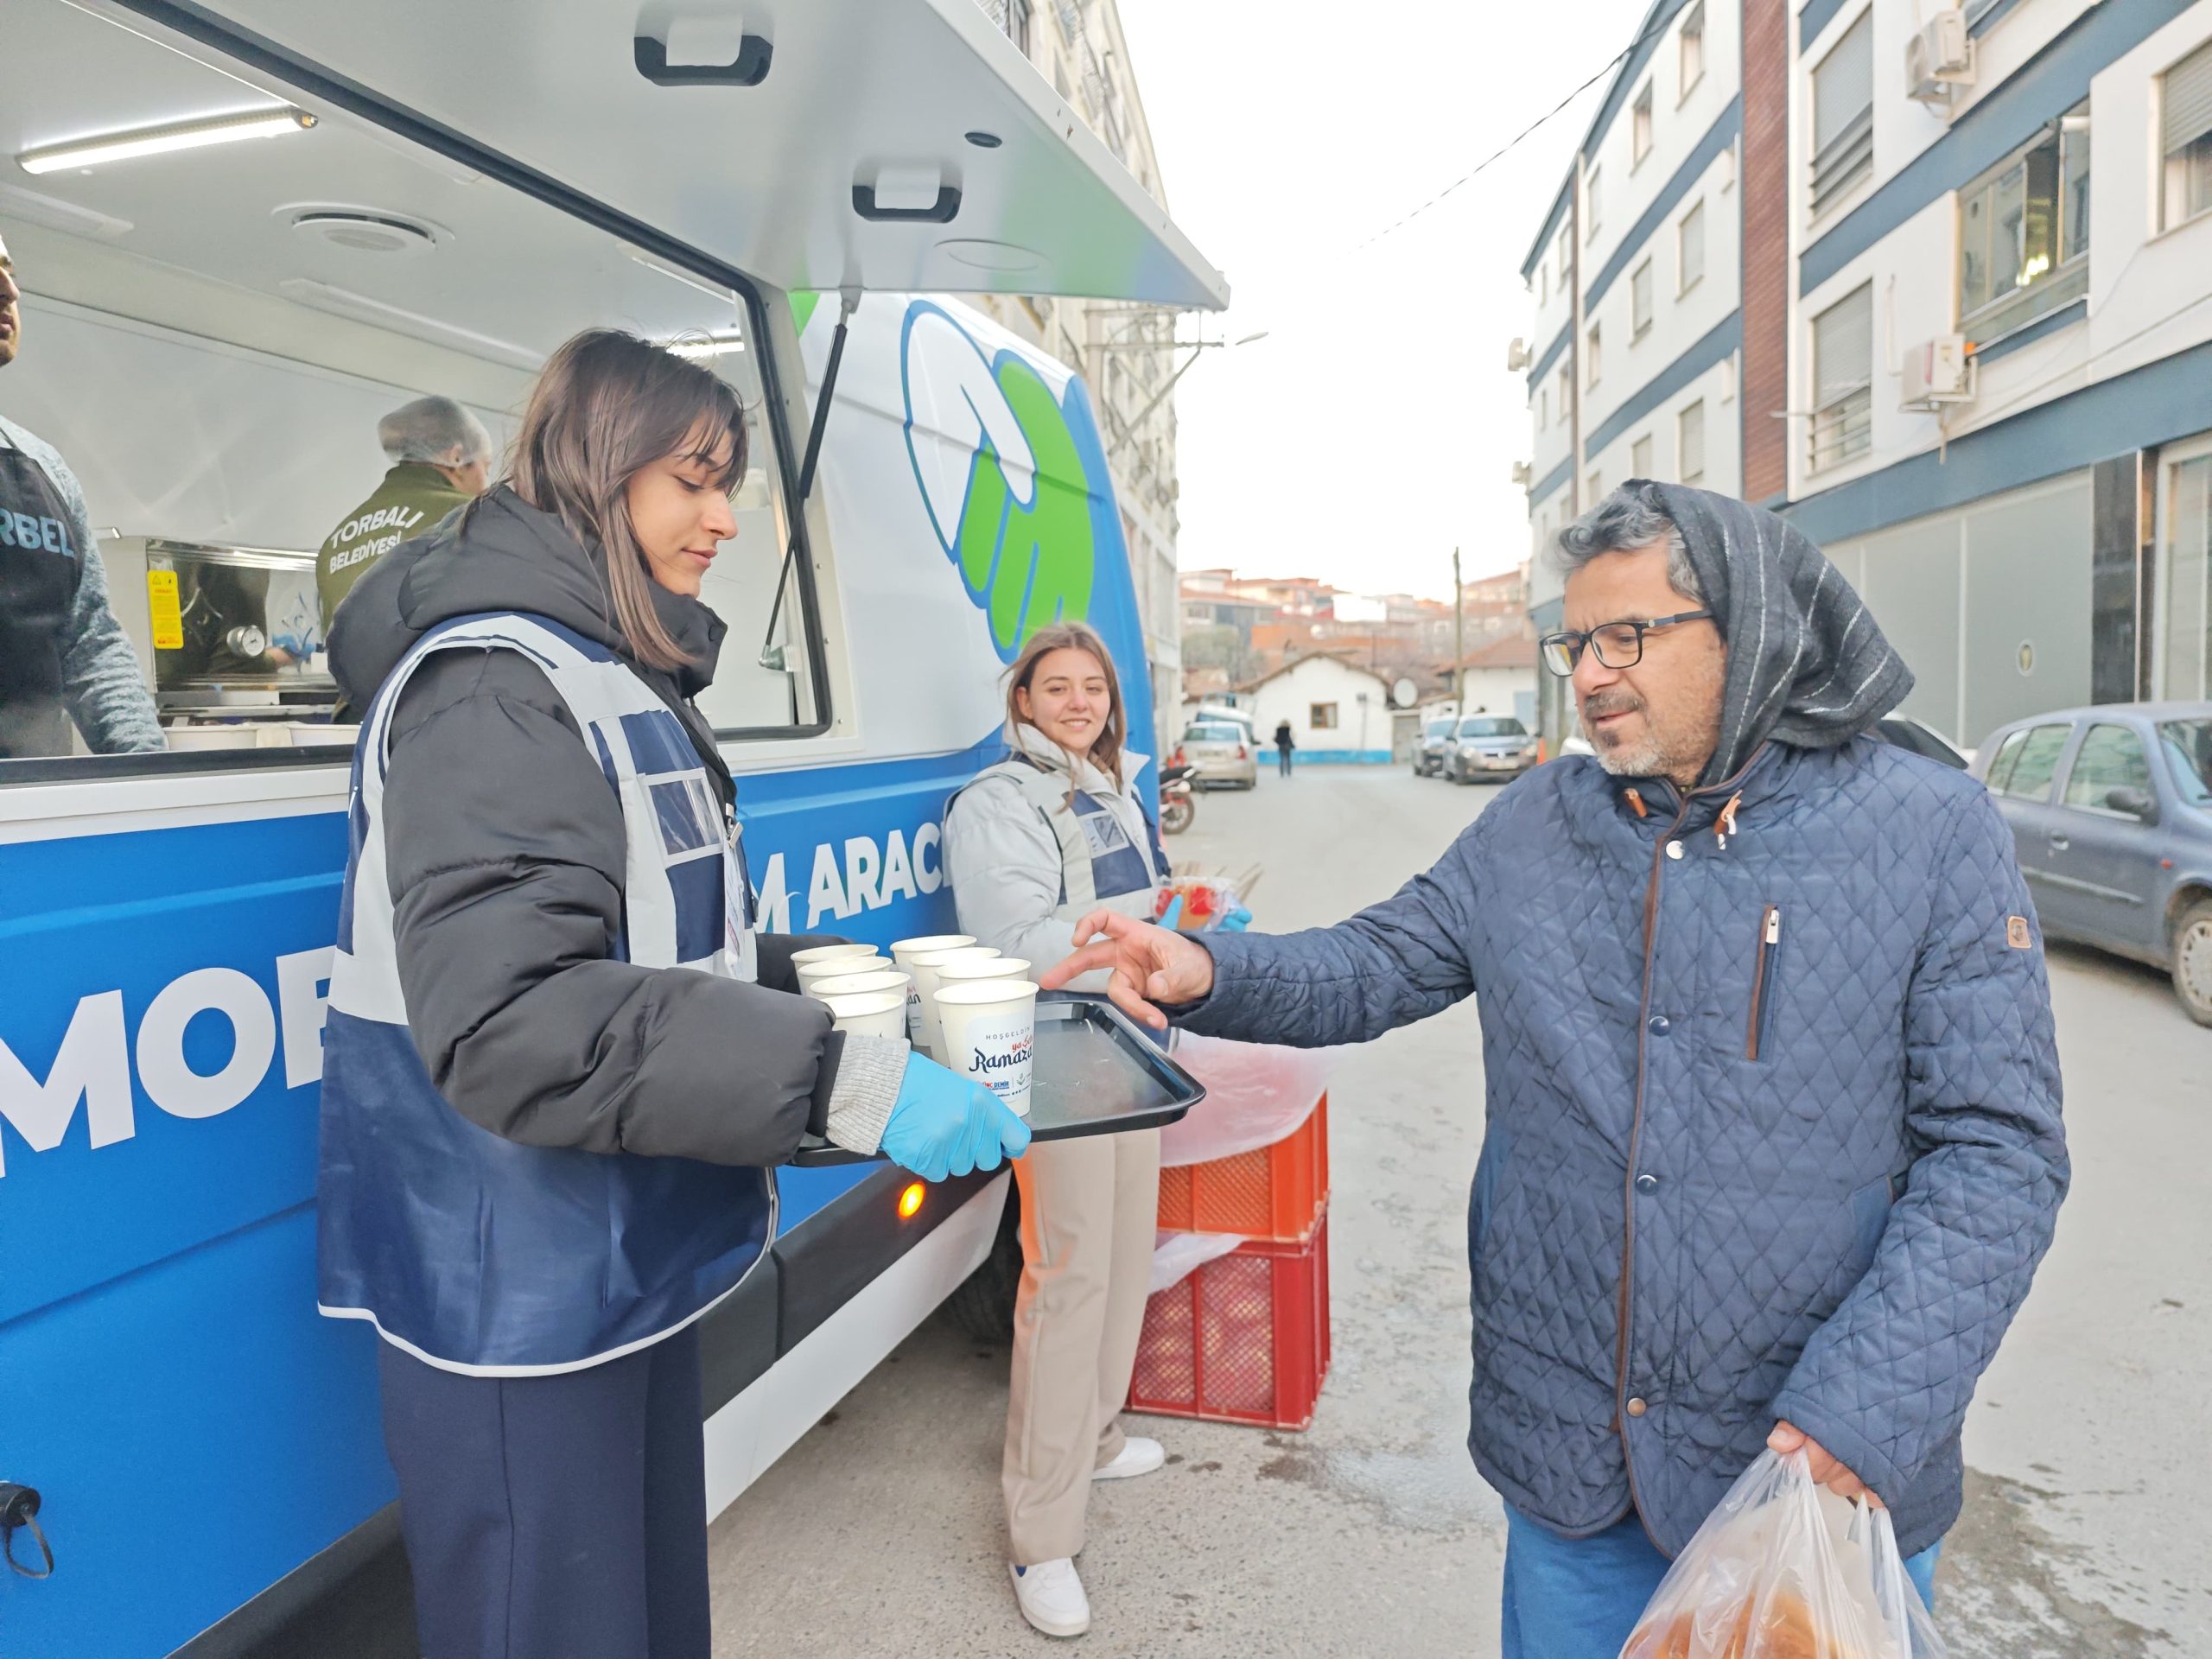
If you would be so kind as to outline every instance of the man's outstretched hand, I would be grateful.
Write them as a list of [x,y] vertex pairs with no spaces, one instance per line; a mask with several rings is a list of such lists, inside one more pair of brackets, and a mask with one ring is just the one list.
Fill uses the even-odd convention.
[[1110,969],[1109,994],[1112,1001],[1131,1016],[1158,1030],[1169,1023],[1158,1004],[1181,1004],[1198,1001],[1211,991],[1214,976],[1213,959],[1205,949],[1178,933],[1103,909],[1086,914],[1075,925],[1074,938],[1084,943],[1074,954],[1041,976],[1039,982],[1044,989],[1058,989],[1083,974],[1101,969]]
[[1801,1449],[1806,1452],[1815,1482],[1847,1499],[1855,1500],[1863,1495],[1874,1509],[1884,1508],[1883,1501],[1847,1466],[1802,1431],[1785,1421],[1778,1422],[1767,1440],[1770,1448],[1783,1457]]

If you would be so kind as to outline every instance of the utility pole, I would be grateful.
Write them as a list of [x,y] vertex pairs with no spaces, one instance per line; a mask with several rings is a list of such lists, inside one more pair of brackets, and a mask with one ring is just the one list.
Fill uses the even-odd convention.
[[1452,556],[1454,596],[1455,648],[1453,678],[1453,691],[1456,715],[1463,716],[1465,713],[1464,590],[1461,581],[1460,550],[1455,546]]

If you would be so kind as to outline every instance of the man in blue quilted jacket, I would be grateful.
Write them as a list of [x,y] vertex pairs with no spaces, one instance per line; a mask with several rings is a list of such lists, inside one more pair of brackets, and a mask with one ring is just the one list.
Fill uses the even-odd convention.
[[2006,825],[1978,782],[1869,735],[1912,681],[1857,595],[1810,542],[1776,516],[1707,492],[1634,480],[1560,536],[1567,630],[1541,642],[1547,666],[1571,677],[1595,755],[1541,766],[1505,790],[1433,866],[1390,899],[1332,927],[1282,936],[1184,936],[1099,913],[1077,928],[1090,944],[1044,982],[1110,966],[1114,997],[1140,1018],[1233,1038],[1314,1046],[1368,1040],[1477,994],[1483,1026],[1488,1118],[1468,1218],[1474,1324],[1470,1451],[1509,1509],[1503,1646],[1509,1659],[1606,1659],[1624,1643],[1667,1566],[1762,1447],[1802,1448],[1827,1487],[1886,1504],[1923,1593],[1961,1501],[1961,1427],[1970,1399],[2049,1244],[2069,1173],[2042,942]]

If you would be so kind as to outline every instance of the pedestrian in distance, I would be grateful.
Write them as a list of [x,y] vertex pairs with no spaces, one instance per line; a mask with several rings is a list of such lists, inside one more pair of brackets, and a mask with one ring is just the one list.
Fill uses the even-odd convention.
[[1979,782],[1870,734],[1912,683],[1860,600],[1804,536],[1774,515],[1708,492],[1631,480],[1560,537],[1566,628],[1539,643],[1548,669],[1569,677],[1595,757],[1563,757],[1510,785],[1427,873],[1344,924],[1284,936],[1173,934],[1102,912],[1077,925],[1093,941],[1042,982],[1108,969],[1116,1001],[1144,1020],[1243,1039],[1316,1046],[1367,1040],[1478,995],[1488,1103],[1468,1222],[1473,1323],[1470,1451],[1509,1507],[1502,1644],[1508,1659],[1583,1659],[1618,1652],[1675,1554],[1763,1449],[1801,1450],[1825,1486],[1886,1505],[1922,1595],[1962,1499],[1961,1424],[2049,1242],[2069,1177],[2053,1028],[2039,933],[2006,825]]
[[1284,778],[1291,778],[1293,772],[1293,758],[1296,745],[1291,724],[1287,717],[1280,721],[1274,734],[1274,742],[1278,753],[1279,775]]
[[446,1659],[576,1654],[613,1659],[707,1659],[710,1650],[699,1320],[762,1260],[775,1225],[773,1166],[790,1161],[808,1129],[931,1179],[993,1167],[1027,1147],[1028,1128],[986,1089],[908,1052],[904,1040],[834,1031],[830,1009],[798,992],[792,953],[819,940],[757,934],[730,774],[695,698],[710,682],[724,628],[699,593],[736,528],[729,497],[747,468],[746,411],[712,371],[622,332],[592,330],[556,350],[527,402],[508,479],[437,529],[382,557],[340,607],[330,650],[335,677],[365,714],[353,766],[351,840],[324,1036],[318,1237],[320,1306],[376,1328],[385,1443],[397,1478],[422,1651]]
[[[1008,1414],[1001,1465],[1014,1589],[1022,1615],[1044,1634],[1071,1637],[1090,1629],[1091,1610],[1073,1558],[1084,1550],[1088,1496],[1094,1481],[1147,1475],[1165,1464],[1160,1442],[1124,1433],[1118,1417],[1129,1390],[1148,1292],[1157,1216],[1160,1134],[1149,1129],[1037,1144],[1017,1165],[1024,1267],[1017,1297]],[[962,932],[1025,963],[1054,963],[1074,950],[1076,919],[1100,908],[1147,919],[1171,868],[1137,783],[1150,759],[1131,749],[1119,677],[1103,638],[1084,623],[1061,623],[1035,633],[1007,671],[1006,734],[1011,754],[956,794],[944,816],[944,858]],[[1104,974],[1077,989],[1104,989]]]

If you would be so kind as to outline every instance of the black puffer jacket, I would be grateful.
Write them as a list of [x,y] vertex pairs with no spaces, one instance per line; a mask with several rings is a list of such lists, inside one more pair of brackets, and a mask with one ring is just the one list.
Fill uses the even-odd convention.
[[[512,651],[436,652],[412,675],[392,718],[384,811],[398,967],[416,1046],[444,1098],[480,1127],[525,1144],[770,1166],[787,1161],[809,1122],[823,1128],[833,1105],[866,1150],[888,1114],[905,1057],[833,1033],[826,1008],[797,995],[790,956],[817,938],[762,936],[759,985],[614,960],[626,849],[622,811],[565,703],[540,670]],[[697,665],[671,673],[636,664],[612,620],[600,550],[582,547],[557,521],[502,487],[434,532],[393,550],[356,585],[336,613],[329,643],[333,671],[354,707],[365,709],[385,677],[423,632],[457,615],[513,610],[546,617],[614,649],[670,704],[728,796],[730,775],[692,698],[710,682],[724,625],[701,602],[653,588],[660,622]]]

